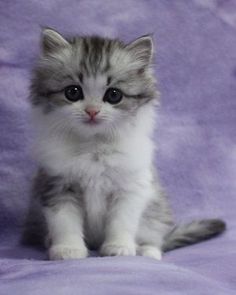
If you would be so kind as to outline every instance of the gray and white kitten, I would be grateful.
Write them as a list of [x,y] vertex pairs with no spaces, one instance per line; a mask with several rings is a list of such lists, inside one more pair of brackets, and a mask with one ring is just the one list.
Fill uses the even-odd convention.
[[166,200],[154,171],[153,158],[155,143],[151,138],[154,127],[154,108],[159,96],[155,87],[155,80],[150,67],[153,53],[153,43],[150,36],[143,36],[128,44],[115,40],[102,38],[98,36],[65,38],[55,31],[48,28],[42,32],[42,53],[37,66],[34,71],[31,88],[31,99],[36,128],[35,154],[39,164],[38,174],[34,183],[33,196],[24,237],[32,242],[44,241],[51,260],[87,257],[89,249],[98,249],[102,255],[141,255],[161,259],[162,252],[198,242],[207,239],[224,231],[225,225],[223,221],[216,219],[196,221],[186,225],[175,226]]

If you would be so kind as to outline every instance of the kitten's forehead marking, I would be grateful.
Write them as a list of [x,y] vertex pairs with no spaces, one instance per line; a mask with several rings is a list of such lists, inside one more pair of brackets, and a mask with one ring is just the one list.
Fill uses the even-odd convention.
[[113,77],[109,76],[107,78],[107,87],[111,82],[112,78]]
[[81,61],[80,66],[87,75],[91,75],[95,76],[98,72],[103,73],[107,72],[110,68],[110,63],[109,61],[112,47],[114,48],[117,42],[118,41],[106,39],[94,36],[95,37],[84,37],[80,39],[83,59]]
[[78,77],[81,84],[83,83],[83,75],[80,71],[78,74]]

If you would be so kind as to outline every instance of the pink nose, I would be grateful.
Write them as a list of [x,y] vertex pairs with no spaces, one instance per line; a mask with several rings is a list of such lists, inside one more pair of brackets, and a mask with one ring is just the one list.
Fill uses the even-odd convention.
[[91,118],[92,120],[100,111],[99,110],[91,107],[87,107],[85,110],[85,111]]

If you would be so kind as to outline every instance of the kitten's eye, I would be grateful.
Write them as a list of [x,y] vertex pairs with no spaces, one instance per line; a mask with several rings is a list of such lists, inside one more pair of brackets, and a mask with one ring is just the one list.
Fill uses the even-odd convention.
[[76,85],[73,85],[66,87],[64,90],[65,97],[70,101],[73,102],[77,102],[75,101],[82,100],[84,97],[83,92],[81,87]]
[[123,96],[122,92],[118,89],[114,88],[108,88],[106,92],[103,99],[104,101],[109,103],[112,104],[117,104],[121,101]]

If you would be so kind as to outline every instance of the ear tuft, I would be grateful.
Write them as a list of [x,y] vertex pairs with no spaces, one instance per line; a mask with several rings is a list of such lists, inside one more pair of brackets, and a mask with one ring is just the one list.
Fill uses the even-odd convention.
[[42,45],[42,50],[44,54],[49,54],[56,51],[61,48],[70,46],[70,45],[66,39],[60,34],[54,30],[50,28],[44,28],[42,31],[42,35],[41,39]]
[[143,62],[145,66],[146,65],[149,65],[151,61],[153,54],[153,41],[151,36],[149,35],[145,35],[135,40],[127,45],[126,48],[133,54],[135,58]]

